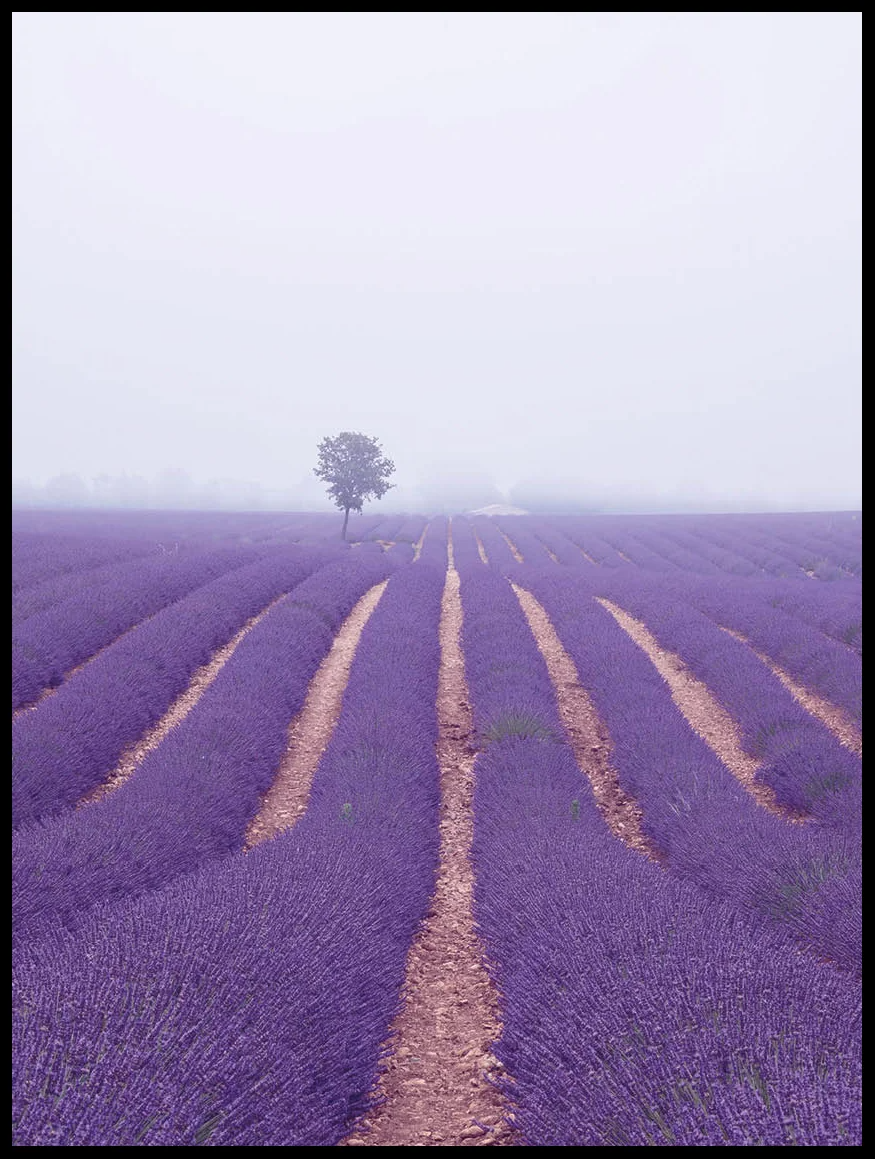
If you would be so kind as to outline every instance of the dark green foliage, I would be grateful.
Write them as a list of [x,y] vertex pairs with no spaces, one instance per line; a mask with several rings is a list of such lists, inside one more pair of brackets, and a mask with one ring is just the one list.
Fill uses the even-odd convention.
[[371,498],[380,499],[393,485],[386,480],[395,471],[394,462],[382,455],[378,439],[355,432],[341,432],[337,437],[325,437],[318,446],[319,462],[313,473],[328,484],[327,490],[337,507],[344,512],[342,536],[345,540],[349,511],[361,512],[363,503]]
[[485,745],[512,737],[542,740],[560,740],[555,732],[536,717],[530,714],[522,712],[507,712],[496,718],[481,735],[481,740]]

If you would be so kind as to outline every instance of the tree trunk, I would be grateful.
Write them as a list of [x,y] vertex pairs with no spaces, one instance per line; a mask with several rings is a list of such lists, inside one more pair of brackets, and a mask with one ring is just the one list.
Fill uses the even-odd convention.
[[344,520],[341,535],[342,540],[346,542],[346,533],[348,521],[349,513],[350,509],[345,507],[344,512]]

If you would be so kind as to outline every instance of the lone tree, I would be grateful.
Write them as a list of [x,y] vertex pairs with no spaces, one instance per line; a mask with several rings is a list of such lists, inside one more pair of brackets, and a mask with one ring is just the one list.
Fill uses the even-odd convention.
[[394,485],[386,481],[395,469],[394,462],[382,456],[379,440],[355,432],[342,432],[335,437],[325,437],[318,446],[319,462],[313,473],[328,484],[328,492],[339,509],[345,511],[341,537],[345,540],[350,510],[360,513],[364,502],[372,498],[380,498]]

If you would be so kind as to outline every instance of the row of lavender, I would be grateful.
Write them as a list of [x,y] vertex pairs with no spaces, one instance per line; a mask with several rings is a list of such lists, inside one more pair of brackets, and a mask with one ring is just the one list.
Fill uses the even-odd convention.
[[[773,789],[781,807],[817,818],[820,823],[851,832],[858,831],[861,823],[861,769],[859,759],[837,741],[827,727],[803,708],[754,652],[680,597],[642,581],[639,576],[625,575],[607,586],[587,579],[574,585],[572,600],[580,605],[597,592],[611,593],[614,602],[645,623],[660,645],[677,655],[727,710],[739,728],[742,746],[760,765],[755,779]],[[828,669],[835,697],[860,718],[860,665],[858,659],[842,652],[841,658],[848,661],[844,669]],[[823,686],[812,664],[806,667],[807,683]],[[770,650],[774,650],[772,635],[762,634]],[[738,623],[741,618],[730,613],[729,618]],[[723,607],[719,604],[717,613],[723,618]],[[813,651],[805,659],[814,661]]]
[[22,609],[29,592],[17,602],[18,620],[12,632],[12,711],[35,701],[44,690],[58,686],[70,671],[137,624],[220,575],[251,563],[258,557],[254,550],[242,548],[222,548],[212,551],[196,551],[129,561],[101,568],[84,576],[64,577],[47,585],[54,591],[47,593],[43,584],[37,594],[50,599],[48,607],[37,603]]
[[[519,565],[504,537],[505,533],[526,562],[536,565],[551,562],[598,575],[625,573],[647,574],[649,583],[669,587],[722,625],[741,632],[792,675],[859,719],[860,711],[860,658],[862,651],[862,607],[860,583],[826,584],[797,583],[765,576],[745,583],[732,562],[721,567],[674,544],[680,533],[661,534],[661,557],[610,532],[611,520],[597,526],[636,555],[621,555],[603,540],[593,541],[592,533],[564,535],[543,519],[509,518],[473,521],[483,545],[489,544],[489,562],[504,571],[514,571]],[[642,552],[649,554],[657,567],[651,567]]]
[[[13,534],[13,653],[12,712],[34,702],[48,690],[57,687],[71,671],[133,627],[220,574],[269,556],[280,545],[295,541],[304,544],[330,543],[341,551],[336,521],[325,516],[301,516],[266,527],[253,517],[238,525],[232,536],[227,517],[211,537],[222,541],[217,547],[205,546],[210,538],[199,520],[191,524],[199,528],[197,535],[174,542],[172,551],[154,537],[171,538],[179,529],[133,519],[124,540],[90,535],[53,536],[25,530]],[[358,537],[372,542],[390,536],[401,541],[392,549],[399,563],[410,557],[427,521],[422,517],[373,518],[367,522],[374,528],[368,537],[360,527]]]
[[[757,598],[756,586],[743,581],[693,582],[681,575],[650,576],[638,569],[500,565],[542,601],[615,740],[622,785],[644,807],[646,827],[652,838],[686,876],[722,896],[743,899],[747,906],[791,923],[801,938],[823,955],[855,971],[860,959],[861,766],[858,757],[841,746],[824,726],[801,707],[749,647],[718,628],[718,624],[739,630],[809,687],[817,689],[859,720],[861,685],[860,657],[814,628]],[[791,841],[785,824],[766,815],[735,784],[727,784],[728,773],[683,722],[654,666],[594,599],[603,596],[643,621],[662,646],[677,654],[720,701],[740,727],[742,746],[759,764],[757,778],[772,789],[783,808],[810,818]],[[731,842],[718,840],[724,831],[732,832]]]
[[107,539],[72,535],[61,532],[41,533],[31,530],[18,530],[13,532],[12,551],[12,578],[13,600],[18,593],[34,586],[64,575],[88,570],[155,553],[156,549],[151,543],[130,537],[130,532]]
[[[852,971],[860,968],[861,765],[858,757],[841,745],[825,726],[804,710],[753,652],[688,603],[685,586],[659,584],[631,569],[620,574],[592,569],[514,566],[511,576],[541,600],[613,739],[622,787],[643,806],[647,833],[681,873],[721,896],[739,898],[747,907],[791,923],[805,942]],[[742,745],[759,764],[757,780],[773,789],[781,806],[809,818],[806,824],[792,827],[757,806],[685,721],[653,664],[597,601],[600,595],[643,620],[662,645],[679,656],[727,709],[739,727]],[[832,686],[852,705],[859,699],[859,659],[834,646],[848,665],[832,672]],[[476,555],[470,526],[453,521],[454,547],[461,564],[475,567]],[[823,639],[795,657],[810,676],[823,652]],[[738,605],[729,604],[731,622],[738,623]],[[732,833],[731,841],[720,840],[720,833]]]
[[[741,633],[798,681],[820,693],[859,721],[861,706],[862,599],[860,582],[852,580],[836,584],[801,583],[764,576],[758,579],[727,574],[728,569],[713,567],[710,573],[688,566],[687,553],[673,547],[664,536],[659,568],[648,568],[619,557],[610,562],[590,536],[574,533],[580,544],[587,543],[588,553],[579,545],[575,554],[568,554],[569,540],[544,521],[518,518],[493,521],[475,520],[472,525],[488,551],[489,563],[505,573],[513,573],[520,567],[503,535],[507,534],[527,565],[548,568],[557,561],[601,584],[605,595],[619,576],[646,579],[648,589],[665,591],[675,599],[692,604],[721,626]],[[620,539],[628,550],[635,550],[627,540]],[[639,550],[638,563],[644,558]]]
[[707,676],[717,696],[733,701],[744,738],[753,739],[762,762],[758,776],[804,812],[809,820],[795,825],[757,805],[683,718],[657,670],[608,613],[576,583],[542,574],[528,574],[522,581],[543,604],[614,742],[613,758],[622,787],[642,806],[645,829],[669,867],[710,894],[739,902],[746,910],[792,929],[803,944],[846,969],[858,972],[861,958],[860,859],[860,762],[796,705],[777,681],[730,637],[724,639],[738,651],[721,662],[712,624],[696,634],[684,615],[662,607],[652,617],[660,631],[679,630],[681,655]]
[[[845,753],[833,753],[834,745],[810,718],[795,706],[743,647],[707,627],[703,618],[679,617],[677,607],[672,610],[674,635],[665,626],[665,609],[654,603],[652,589],[637,589],[629,581],[623,597],[630,608],[644,609],[650,625],[661,624],[663,641],[682,654],[742,722],[750,750],[766,760],[761,774],[788,806],[825,814],[843,810],[843,827],[858,825],[859,774]],[[117,713],[110,697],[101,697],[99,689],[117,686],[120,678],[140,686],[151,686],[141,661],[160,657],[162,669],[167,651],[168,626],[174,635],[187,610],[184,602],[151,625],[144,625],[127,644],[121,641],[62,690],[64,694],[35,717],[17,722],[16,773],[16,820],[27,819],[77,798],[110,770],[126,744],[141,732],[145,717],[136,700],[127,703],[128,713]],[[207,638],[214,646],[216,631],[225,626],[223,621],[199,625],[214,631],[201,642],[186,635],[185,663],[175,671],[176,689],[191,674],[195,653],[189,645],[200,643],[199,663]],[[859,704],[858,672],[846,672],[845,703],[855,709]],[[152,720],[170,702],[166,689],[149,689],[162,693],[151,701]],[[75,712],[84,704],[92,714],[102,708],[102,717],[94,722],[78,720]],[[614,591],[601,583],[587,591],[579,591],[574,598],[584,600],[595,591]],[[48,803],[39,799],[39,792],[49,785],[54,796]],[[253,592],[246,575],[240,575],[241,591]],[[824,665],[836,689],[836,666]],[[130,672],[130,659],[140,662],[140,672]],[[233,576],[226,591],[236,595],[236,582]],[[202,594],[210,598],[216,595],[207,588]]]
[[29,578],[34,566],[34,557],[39,557],[41,578],[60,573],[66,555],[83,551],[99,555],[113,551],[113,541],[146,547],[147,552],[167,553],[194,547],[296,541],[302,537],[339,535],[339,517],[320,513],[264,513],[157,511],[132,511],[120,512],[89,510],[69,511],[12,511],[12,530],[16,557],[13,570],[23,582]]
[[597,562],[612,566],[623,560],[654,570],[678,565],[704,574],[717,568],[739,575],[758,576],[767,575],[834,580],[861,578],[861,520],[856,513],[832,513],[815,516],[795,514],[775,516],[647,516],[555,517],[538,521],[504,518],[502,525],[544,522],[566,533]]
[[[215,685],[131,783],[127,807],[111,820],[114,828],[138,810],[148,845],[126,859],[118,846],[103,848],[121,886],[99,885],[104,901],[70,933],[48,921],[20,942],[15,955],[15,1139],[23,1145],[323,1145],[337,1142],[367,1107],[384,1039],[399,1003],[406,954],[433,887],[437,856],[436,690],[439,657],[437,628],[446,559],[439,522],[418,564],[395,571],[361,638],[336,731],[316,774],[307,813],[294,830],[245,855],[240,852],[245,827],[276,764],[298,687],[313,665],[294,650],[317,623],[325,652],[332,623],[361,587],[388,573],[383,561],[346,561],[347,591],[341,601],[342,578],[319,573],[294,591],[298,610],[276,606],[227,662],[236,673]],[[234,737],[211,730],[244,711],[259,733],[253,750],[221,756]],[[138,861],[173,858],[173,880],[143,882]],[[111,799],[70,816],[99,840],[102,829],[91,821],[123,796],[123,788]],[[196,797],[211,837],[203,838],[196,808],[175,823],[185,789]],[[39,844],[46,829],[32,827],[21,838]],[[154,826],[147,823],[150,809],[161,810]],[[46,869],[59,847],[48,844]],[[184,768],[188,782],[173,789]],[[296,618],[309,605],[309,620]]]
[[93,908],[108,899],[130,896],[159,886],[241,846],[246,829],[273,778],[285,748],[287,726],[302,706],[307,687],[343,619],[366,591],[389,575],[390,566],[381,559],[355,559],[325,567],[299,584],[248,633],[193,710],[143,762],[134,775],[102,804],[64,811],[48,821],[25,826],[13,835],[13,902],[16,946],[58,927],[76,928]]
[[[209,838],[199,871],[159,890],[130,870],[131,887],[97,894],[118,899],[100,907],[100,920],[73,918],[79,934],[64,937],[35,917],[29,941],[17,950],[20,1028],[16,1092],[19,1140],[27,1142],[335,1143],[363,1105],[400,982],[398,973],[423,895],[399,889],[403,874],[417,878],[435,821],[419,825],[421,796],[436,792],[436,772],[407,786],[414,796],[399,798],[398,769],[393,782],[379,761],[394,754],[415,770],[415,755],[401,747],[404,727],[427,731],[422,712],[435,703],[428,666],[418,667],[419,632],[435,637],[436,605],[420,593],[409,608],[395,652],[387,642],[405,607],[388,601],[427,569],[405,569],[394,577],[361,643],[338,736],[345,735],[346,747],[319,769],[310,812],[293,833],[302,838],[310,823],[332,854],[305,844],[303,853],[264,860],[267,877],[289,871],[281,883],[254,878],[243,866],[284,847],[281,840],[245,859],[232,852],[223,857],[216,832]],[[557,833],[540,826],[538,807],[550,798],[542,782],[520,797],[511,774],[535,767],[545,741],[531,740],[521,766],[502,764],[491,782],[502,800],[478,806],[478,826],[485,825],[487,858],[497,848],[494,874],[478,861],[482,893],[489,879],[510,893],[521,883],[554,890],[557,900],[533,906],[553,940],[531,963],[519,958],[516,937],[506,955],[495,957],[519,983],[505,988],[508,1013],[504,1046],[520,1076],[512,1096],[519,1101],[518,1121],[526,1140],[537,1145],[566,1138],[574,1142],[856,1142],[856,992],[852,983],[831,982],[832,973],[805,974],[805,962],[777,973],[768,963],[788,958],[785,931],[817,943],[816,919],[779,872],[825,850],[801,843],[778,859],[771,902],[757,910],[763,890],[720,891],[726,884],[700,877],[694,890],[681,881],[688,866],[678,857],[672,878],[653,870],[665,887],[636,890],[611,930],[593,935],[592,925],[617,898],[595,892],[590,880],[604,874],[604,861],[587,862],[584,851],[598,852],[599,842],[633,860],[620,863],[623,890],[643,863],[606,836],[577,771],[566,819],[574,825],[596,822],[578,830],[564,869],[559,867]],[[462,593],[473,638],[465,638],[472,692],[484,736],[519,731],[519,720],[537,720],[536,737],[553,737],[552,750],[564,750],[544,668],[505,584],[479,565],[475,540],[457,537],[455,558],[466,572]],[[227,698],[231,685],[223,685],[225,712],[205,699],[189,720],[202,722],[195,750],[177,752],[176,775],[191,768],[191,752],[233,743],[234,735],[211,734],[235,708],[251,706]],[[673,919],[681,950],[668,963],[678,1029],[665,1031],[665,1002],[654,1001],[653,974],[665,965],[665,917]],[[483,624],[502,640],[485,641],[480,676],[477,672],[477,575],[468,578],[469,564],[486,584]],[[600,1104],[583,1100],[577,1055],[592,1060],[603,1079]],[[398,722],[372,694],[385,685],[389,667],[406,685],[397,687]],[[216,814],[241,785],[231,767],[248,756],[238,747],[214,801]],[[615,951],[632,918],[646,921],[643,935],[630,951],[634,969]],[[247,668],[242,644],[236,655],[240,688],[257,678],[259,648],[253,648]],[[527,856],[523,867],[502,861],[514,832],[521,842],[515,853],[541,852],[548,860]],[[134,977],[133,985],[110,987],[108,1024],[104,1019],[104,976]],[[480,761],[481,786],[489,786],[487,759],[507,752],[506,742],[492,743]],[[140,849],[143,858],[163,857],[183,840],[179,829],[167,845]],[[359,817],[369,826],[362,842],[337,843],[337,834],[351,834]],[[442,564],[439,536],[428,536],[422,558]],[[681,760],[682,776],[693,782],[715,772]],[[60,987],[45,982],[49,962],[73,976]],[[736,809],[727,830],[733,839],[749,819]],[[775,834],[765,833],[745,846],[754,858]],[[695,841],[702,808],[694,820],[675,840]],[[302,880],[295,870],[322,873],[322,889]],[[399,904],[405,913],[387,929],[369,914],[395,916]],[[722,909],[709,900],[703,911],[702,889],[728,898]],[[530,1003],[519,1018],[510,1000],[511,991]],[[177,1088],[187,1069],[197,1077],[182,1097]],[[140,818],[162,802],[143,793]],[[603,1039],[621,1045],[607,1067]],[[191,1040],[192,1027],[200,1025],[210,1050]],[[610,971],[614,968],[624,984],[597,986]],[[387,837],[382,814],[388,812],[400,831]],[[579,908],[590,890],[603,909]],[[513,614],[516,618],[523,654],[514,653]],[[610,1022],[611,997],[620,1005],[620,1024]],[[632,747],[646,764],[649,755],[636,735]],[[565,921],[568,945],[554,934],[557,921]],[[133,1075],[155,1075],[147,1093]],[[545,1001],[566,1032],[542,1015]],[[519,902],[506,896],[500,902],[520,916]],[[291,912],[281,912],[284,889],[291,896]],[[352,919],[365,902],[361,931]],[[184,954],[182,946],[190,934],[195,953]],[[302,1012],[295,1022],[282,1015],[290,1008]],[[291,960],[295,978],[279,976]],[[641,693],[641,671],[629,678]],[[320,908],[328,915],[324,925],[313,913]],[[718,795],[709,799],[722,809],[727,801]],[[392,888],[379,893],[385,872]],[[568,954],[579,943],[590,954]],[[66,847],[42,847],[51,857]],[[506,840],[494,842],[493,823]],[[499,946],[503,923],[491,935]],[[433,723],[426,748],[433,752]],[[573,920],[564,911],[577,902]],[[725,783],[727,772],[712,759]],[[110,866],[115,851],[104,846]],[[383,908],[369,906],[372,893]],[[323,813],[316,805],[324,788]],[[105,804],[78,814],[99,813]],[[400,844],[402,830],[412,844]]]
[[[340,539],[341,516],[325,513],[216,513],[202,512],[14,511],[12,516],[14,593],[58,576],[132,558],[176,553],[190,549],[224,546],[268,545]],[[405,539],[416,543],[427,521],[425,516],[352,515],[347,533],[348,541]]]
[[[503,517],[498,521],[508,534],[538,539],[557,562],[571,563],[576,556],[611,567],[630,562],[654,571],[677,565],[703,574],[719,569],[735,575],[843,579],[861,576],[861,517],[858,512],[784,515]],[[339,523],[334,515],[309,513],[281,514],[137,512],[122,513],[86,512],[17,512],[13,514],[14,563],[12,584],[15,589],[81,566],[86,567],[143,554],[173,552],[189,547],[284,543],[337,537]],[[426,521],[424,516],[352,515],[347,534],[351,541],[416,541]],[[495,526],[494,521],[480,516],[476,522],[483,527]]]
[[294,587],[331,557],[323,552],[284,548],[257,562],[229,572],[172,603],[112,643],[64,682],[53,696],[13,720],[13,827],[17,827],[67,807],[105,780],[126,750],[156,723],[188,685],[195,671],[274,598]]
[[[529,562],[552,561],[576,566],[584,562],[612,568],[632,565],[651,571],[683,570],[702,575],[728,573],[734,576],[832,580],[859,580],[862,571],[860,524],[849,523],[854,530],[841,536],[805,522],[805,516],[789,515],[774,518],[770,525],[749,517],[742,519],[720,515],[708,517],[616,517],[543,517],[505,516],[494,519],[475,517],[473,521],[479,532],[498,552],[494,561],[500,563],[508,558],[493,532],[497,529],[508,536]],[[829,528],[832,517],[820,517],[823,524]]]
[[[340,558],[346,546],[315,536],[312,541],[326,546],[301,552],[274,542],[258,546],[189,547],[179,552],[143,553],[143,541],[67,537],[62,543],[79,542],[80,552],[58,552],[59,571],[53,578],[37,568],[41,581],[20,587],[13,600],[13,712],[36,702],[47,692],[62,686],[36,719],[23,713],[14,721],[15,802],[12,819],[16,826],[78,798],[90,785],[103,779],[124,748],[164,712],[195,670],[227,636],[274,595],[283,579],[289,588],[333,554]],[[421,537],[427,522],[422,517],[392,521],[399,540],[388,554],[393,566],[408,561],[414,553],[412,536]],[[23,559],[46,563],[43,553],[34,547],[35,533],[19,532],[24,538]],[[358,558],[382,556],[379,544],[365,541]],[[120,688],[132,688],[133,696],[117,706]],[[121,561],[116,557],[130,551],[136,543],[139,556]],[[324,517],[302,517],[304,523]]]
[[[519,548],[527,563],[553,562],[568,566],[598,565],[609,569],[639,567],[651,574],[726,577],[771,578],[771,586],[755,585],[759,596],[810,622],[844,644],[861,649],[860,591],[857,583],[833,585],[788,582],[775,576],[807,577],[801,566],[773,553],[773,560],[757,555],[757,563],[723,547],[739,522],[731,516],[683,521],[680,517],[639,519],[547,519],[510,517],[495,522],[480,516],[475,522],[492,563],[504,567],[516,562],[514,548]],[[107,525],[91,513],[79,513],[80,538],[70,534],[78,525],[76,516],[54,516],[56,535],[23,530],[14,533],[14,625],[78,595],[82,599],[95,584],[101,588],[101,611],[115,616],[109,589],[114,574],[109,564],[145,555],[147,570],[156,566],[155,558],[231,546],[267,550],[278,544],[336,542],[336,520],[324,514],[274,518],[268,527],[256,516],[175,516],[128,516],[125,524],[108,516],[108,527],[126,531],[124,541],[107,540]],[[427,524],[424,517],[366,517],[351,520],[349,536],[356,543],[388,545],[399,562],[412,557],[411,547]],[[812,541],[806,527],[813,517],[830,526],[838,517],[784,516],[778,526],[786,539]],[[74,621],[84,610],[71,605],[67,612]],[[124,590],[123,573],[118,573],[118,587]],[[770,546],[780,545],[780,538],[772,535]],[[847,527],[859,529],[859,523],[846,521]],[[859,531],[854,542],[859,555]],[[55,552],[54,562],[45,553]]]
[[456,537],[456,556],[463,570],[465,665],[483,751],[476,765],[475,829],[476,911],[502,997],[503,1035],[497,1051],[512,1078],[506,1089],[523,1141],[530,1145],[835,1145],[859,1143],[859,987],[854,979],[793,950],[795,940],[823,941],[815,908],[784,889],[813,858],[836,856],[835,843],[794,830],[757,810],[684,723],[665,692],[610,636],[611,617],[596,605],[602,624],[577,622],[576,608],[542,586],[540,591],[578,665],[590,654],[585,681],[615,740],[615,758],[623,785],[639,793],[651,836],[666,860],[661,869],[610,837],[563,736],[547,670],[507,583],[488,570],[471,565],[471,548]]

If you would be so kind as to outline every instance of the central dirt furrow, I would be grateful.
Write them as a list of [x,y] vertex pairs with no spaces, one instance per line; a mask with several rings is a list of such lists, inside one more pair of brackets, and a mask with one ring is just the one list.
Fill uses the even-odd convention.
[[673,700],[695,732],[700,736],[759,805],[787,820],[795,819],[779,806],[771,788],[755,779],[761,763],[743,750],[738,729],[730,714],[719,704],[705,684],[696,678],[679,656],[663,648],[645,625],[606,598],[594,597],[614,618],[620,626],[645,653],[668,686]]
[[473,829],[472,804],[475,754],[469,746],[473,728],[460,641],[462,617],[458,572],[454,569],[450,544],[450,561],[443,597],[440,630],[441,656],[438,698],[440,788],[440,860],[436,887],[428,916],[408,955],[404,990],[406,1003],[392,1028],[392,1049],[379,1078],[379,1094],[385,1101],[363,1121],[362,1130],[347,1138],[342,1145],[423,1146],[460,1146],[509,1143],[510,1135],[504,1119],[504,1102],[486,1076],[499,1074],[500,1065],[490,1052],[500,1029],[497,995],[484,966],[484,951],[473,922],[474,877],[470,857]]
[[102,800],[119,788],[131,777],[148,754],[158,747],[170,732],[187,717],[237,648],[242,640],[289,593],[284,593],[276,598],[259,613],[246,622],[228,643],[216,651],[208,662],[197,669],[188,686],[177,698],[157,723],[143,735],[137,743],[124,753],[115,768],[106,781],[81,799],[77,807],[95,803]]
[[580,683],[576,666],[562,644],[545,610],[530,592],[511,583],[545,662],[556,694],[559,712],[578,766],[589,781],[598,807],[612,833],[632,848],[658,861],[657,852],[642,830],[643,814],[637,802],[626,794],[619,784],[618,775],[611,762],[611,739],[590,698]]
[[482,563],[487,564],[489,563],[487,552],[476,528],[472,523],[472,528],[476,542],[479,556]]
[[289,727],[287,747],[272,785],[265,796],[260,809],[248,826],[245,842],[247,850],[293,826],[305,811],[314,774],[336,726],[351,667],[362,632],[385,590],[388,580],[384,580],[370,589],[358,601],[340,628],[329,651],[318,668],[309,686],[305,703]]
[[720,629],[748,646],[761,662],[766,665],[804,710],[819,720],[829,729],[842,745],[858,756],[862,757],[862,737],[854,722],[844,710],[800,684],[762,652],[756,649],[744,635],[726,627]]

